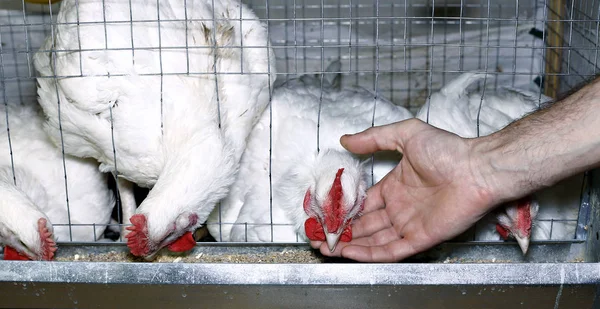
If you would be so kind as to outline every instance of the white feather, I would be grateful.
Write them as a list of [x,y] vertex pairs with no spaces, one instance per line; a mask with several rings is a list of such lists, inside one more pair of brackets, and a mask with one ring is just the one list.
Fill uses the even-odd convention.
[[[329,72],[323,78],[324,82],[322,94],[319,76],[304,76],[287,82],[275,90],[271,103],[272,114],[267,108],[251,133],[247,148],[242,159],[238,177],[229,195],[222,201],[220,211],[217,207],[209,217],[208,228],[215,239],[226,241],[271,241],[271,212],[273,221],[273,242],[294,242],[298,240],[306,240],[303,225],[307,217],[303,209],[303,202],[306,191],[312,188],[317,201],[322,201],[330,190],[335,175],[339,168],[345,168],[341,180],[345,202],[351,204],[353,200],[361,199],[370,182],[371,164],[363,164],[340,145],[339,140],[343,134],[356,133],[371,127],[375,108],[374,125],[382,125],[411,118],[411,114],[406,109],[399,107],[363,88],[334,89],[335,80]],[[378,181],[398,164],[398,156],[382,153],[375,156],[374,181]],[[317,126],[319,110],[321,104],[319,135],[320,152],[317,153]],[[270,204],[269,172],[272,178],[272,208]],[[336,61],[326,71],[336,72]],[[272,141],[272,153],[270,162],[269,145]],[[272,115],[272,139],[269,126]]]
[[[181,218],[192,213],[198,215],[198,224],[187,228],[193,230],[204,221],[216,203],[227,194],[250,131],[267,104],[270,89],[275,78],[274,57],[271,48],[232,48],[232,46],[269,46],[265,28],[247,7],[234,0],[190,0],[186,1],[172,0],[158,1],[141,0],[125,1],[64,0],[54,29],[55,39],[48,38],[41,50],[86,50],[81,52],[37,53],[35,59],[35,66],[45,78],[38,78],[40,102],[48,118],[47,129],[54,142],[58,141],[58,100],[60,102],[65,151],[76,156],[98,159],[102,171],[118,172],[119,176],[152,190],[136,212],[148,217],[148,239],[156,245],[168,235],[173,223],[187,221]],[[215,80],[213,70],[223,73],[248,73],[244,74],[222,74]],[[55,76],[85,76],[76,78],[46,78]],[[134,22],[109,23],[113,21],[130,21],[130,11]],[[156,19],[159,13],[161,22],[141,22]],[[184,233],[177,224],[177,234]]]
[[[76,158],[66,155],[64,159],[66,166],[64,166],[61,151],[52,144],[43,130],[43,117],[35,104],[10,104],[6,110],[5,105],[0,105],[0,131],[7,132],[6,112],[8,111],[12,157],[14,164],[14,176],[7,134],[0,134],[0,197],[0,243],[19,248],[19,240],[23,242],[30,251],[39,253],[41,243],[37,223],[38,219],[45,218],[49,223],[67,225],[69,221],[73,224],[85,224],[89,226],[71,226],[72,238],[68,226],[59,226],[49,227],[58,241],[94,241],[100,239],[109,221],[114,204],[114,195],[108,188],[106,176],[98,171],[96,161]],[[69,213],[67,209],[66,189],[68,189]],[[68,185],[65,189],[65,168],[67,173]]]

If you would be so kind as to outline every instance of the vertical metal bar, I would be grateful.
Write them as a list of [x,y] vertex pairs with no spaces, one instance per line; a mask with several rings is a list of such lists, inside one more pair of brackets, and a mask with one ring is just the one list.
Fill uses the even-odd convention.
[[394,82],[394,78],[396,74],[394,65],[395,61],[395,52],[396,48],[395,41],[395,22],[396,18],[395,5],[392,1],[391,5],[391,9],[390,28],[390,60],[390,85],[389,83],[390,91],[389,98],[391,102],[395,102],[394,96],[395,92]]
[[464,39],[463,25],[464,21],[464,0],[460,0],[460,12],[459,33],[460,37],[459,58],[459,71],[464,71],[464,50],[465,46]]
[[76,16],[77,20],[76,22],[77,34],[79,54],[79,62],[80,76],[83,76],[83,66],[82,62],[83,62],[81,49],[82,50],[81,42],[80,27],[80,21],[79,0],[75,1],[76,12]]
[[[190,68],[189,47],[189,40],[188,36],[189,36],[188,15],[187,4],[187,0],[184,0],[184,14],[185,34],[185,41],[186,61],[186,71],[188,76],[190,72]],[[241,7],[240,5],[240,9],[241,11]]]
[[[128,0],[129,4],[129,8],[130,26],[131,49],[132,57],[132,66],[135,66],[135,54],[134,37],[133,24],[133,20],[132,5],[131,0]],[[187,22],[186,24],[186,48],[187,46]],[[188,62],[188,74],[189,72],[189,60]],[[187,14],[187,9],[186,12]]]
[[598,71],[598,55],[600,48],[599,44],[600,32],[600,5],[598,5],[598,8],[596,12],[596,16],[595,20],[596,24],[596,29],[595,33],[596,35],[595,47],[594,68],[594,75],[597,75]]
[[[566,45],[568,46],[567,51],[567,74],[571,74],[571,55],[572,47],[571,49],[572,43],[573,25],[573,21],[574,1],[571,1],[571,7],[570,18],[569,24],[570,24],[568,44]],[[562,23],[563,21],[563,17],[561,17],[559,22]]]
[[[427,86],[428,100],[431,100],[432,88],[433,71],[434,55],[434,44],[433,46],[435,32],[434,31],[435,4],[435,0],[432,0],[431,12],[430,29],[430,33],[427,42],[431,43],[428,48],[429,48],[429,63],[428,82]],[[429,123],[429,120],[431,104],[429,104],[427,110],[426,118],[426,122]]]
[[[547,27],[545,25],[547,20],[546,13],[548,7],[544,4],[542,23],[542,36],[544,39],[542,42],[542,46],[547,47],[545,39],[548,31]],[[546,58],[546,48],[542,48],[542,57],[540,60],[540,72],[538,72],[539,78],[544,77],[544,79],[548,76],[543,72]],[[532,48],[530,51],[532,60],[530,64],[529,72],[534,72],[535,66],[533,59],[535,59],[536,55],[536,49]],[[538,21],[537,17],[537,13],[540,7],[539,2],[541,1],[537,0],[533,2],[535,15],[534,16],[534,23],[536,26]],[[535,46],[536,37],[532,36],[530,36],[531,46]],[[543,92],[542,86],[540,87],[539,92],[540,99]],[[546,82],[539,84],[541,85],[545,84],[547,86]],[[529,77],[533,78],[533,74]]]
[[4,51],[2,47],[2,33],[0,30],[0,91],[2,91],[2,96],[4,101],[5,109],[5,115],[6,119],[8,143],[10,159],[13,178],[13,182],[16,186],[16,177],[15,170],[13,153],[11,136],[10,131],[9,119],[8,106],[8,101],[6,91],[6,84],[4,66]]
[[318,111],[317,120],[317,153],[321,152],[320,151],[320,123],[321,113],[323,94],[323,84],[325,72],[324,61],[324,4],[324,0],[321,0],[321,4],[320,35],[321,64],[320,85],[320,91]]
[[341,62],[342,53],[341,36],[342,21],[341,18],[342,14],[341,13],[341,6],[342,8],[341,1],[343,0],[338,0],[337,3],[337,17],[336,15],[337,20],[336,24],[337,28],[337,40],[336,44],[338,45],[337,52],[338,50],[338,55],[337,59]]
[[[477,69],[480,69],[482,65],[482,61],[483,55],[482,56],[483,42],[483,35],[479,35],[478,56],[477,58],[478,62]],[[489,24],[489,19],[483,20],[485,19],[481,18],[479,20],[479,29],[481,34],[483,34],[484,29],[483,31],[484,22],[488,22]],[[479,10],[480,14],[482,14],[483,8],[483,1],[485,0],[480,0],[479,3]],[[477,90],[481,92],[481,83],[477,81]],[[479,127],[479,124],[476,125]]]
[[[268,66],[268,70],[269,104],[269,196],[269,206],[271,237],[271,241],[272,243],[274,238],[273,223],[273,194],[272,171],[272,158],[273,144],[272,133],[273,135],[272,126],[273,121],[272,114],[272,106],[271,102],[272,100],[271,77],[271,68],[272,67]],[[267,23],[267,38],[269,37],[270,31],[270,11],[269,0],[265,0],[266,13]],[[267,58],[267,63],[270,63],[270,54],[271,44],[270,40],[267,40],[267,46],[266,50]]]
[[[217,205],[219,220],[218,219],[219,227],[219,241],[223,241],[222,232],[223,227],[222,216],[222,206],[219,201]],[[214,8],[214,0],[213,0],[212,4],[213,18],[213,39],[214,43],[213,46],[216,46],[215,32],[216,32]],[[217,73],[214,74],[215,80],[215,87],[217,102],[218,106],[219,107],[219,99],[218,86]],[[216,48],[213,51],[214,58],[213,59],[213,72],[216,72],[216,55],[217,51]],[[219,127],[219,129],[221,124],[220,119],[220,109],[218,107]],[[189,64],[189,48],[186,52],[187,58]],[[186,26],[187,24],[187,10],[186,12]],[[240,27],[241,23],[242,16],[240,15]],[[240,14],[242,10],[241,5],[240,7]],[[187,43],[187,36],[186,38],[186,45]],[[232,224],[232,229],[234,226]],[[187,25],[186,30],[187,32]],[[189,67],[188,70],[189,73]]]
[[517,72],[517,53],[518,35],[519,13],[519,0],[516,0],[515,17],[514,46],[513,56],[514,62],[513,60],[512,74],[513,72],[512,79],[512,87],[516,86],[515,85],[516,78]]
[[302,19],[303,17],[302,24],[302,31],[303,35],[302,40],[303,46],[302,50],[303,52],[303,73],[307,73],[307,50],[306,52],[307,46],[306,27],[306,23],[308,22],[306,18],[306,0],[303,0],[302,11]]
[[[501,36],[502,32],[503,31],[497,31],[497,35],[496,52],[496,57],[495,61],[496,61],[494,68],[498,68],[500,65],[500,54],[502,50]],[[499,3],[498,4],[498,11],[499,9],[498,16],[498,20],[502,19],[502,6],[501,2]],[[494,78],[494,90],[497,90],[498,86],[498,73],[496,73],[496,78]],[[498,29],[502,29],[502,22],[498,21],[498,26],[497,24]],[[488,21],[489,24],[492,21]]]
[[[163,98],[164,76],[162,58],[162,47],[161,30],[160,7],[160,0],[156,0],[157,18],[158,42],[159,63],[160,77],[160,101],[161,123],[161,135],[164,135],[164,105]],[[214,18],[214,0],[213,1],[213,20]],[[220,126],[220,113],[219,115],[219,128]],[[217,93],[217,103],[218,101],[218,91]],[[213,32],[213,39],[214,37],[214,30]]]
[[[374,93],[375,93],[373,105],[373,111],[372,116],[371,127],[375,127],[375,118],[376,114],[377,102],[379,98],[378,88],[379,70],[380,59],[379,58],[380,54],[379,43],[379,0],[375,0],[375,12],[376,16],[375,21],[375,60],[376,64],[375,68],[374,87]],[[375,185],[374,177],[374,173],[375,157],[373,153],[371,156],[371,185]]]
[[[374,19],[371,19],[371,20],[373,24],[373,35],[375,36],[377,35],[378,27],[378,23],[377,25],[378,19],[377,15]],[[373,44],[375,44],[375,48],[373,50],[372,65],[373,70],[377,64],[376,50],[377,48],[375,40],[374,40]],[[377,5],[376,1],[373,1],[373,10],[375,14],[378,14],[375,12],[377,9]],[[374,85],[374,80],[373,83]]]
[[[240,74],[244,74],[244,35],[240,35]],[[241,5],[239,6],[240,10],[239,12],[240,14],[239,22],[240,24],[240,33],[243,33],[243,10]],[[287,35],[286,38],[287,40]]]
[[486,88],[488,69],[489,56],[490,30],[490,1],[492,0],[488,0],[487,7],[487,19],[486,40],[486,44],[485,67],[484,68],[486,75],[484,76],[482,90],[477,116],[477,137],[481,136],[480,135],[480,119],[481,111],[486,91],[487,86]]
[[[54,72],[54,76],[56,96],[57,100],[58,114],[59,129],[61,144],[61,150],[63,167],[64,179],[65,192],[66,198],[67,214],[69,230],[69,236],[71,242],[72,240],[72,226],[71,219],[69,198],[68,187],[68,180],[66,164],[65,156],[63,132],[62,128],[61,105],[60,98],[60,94],[58,88],[58,78],[55,70]],[[56,68],[56,54],[57,52],[55,44],[56,40],[56,35],[54,25],[51,24],[51,28],[52,46],[51,51],[53,64],[53,68]],[[50,14],[50,18],[52,21],[52,8],[53,7],[49,6]]]
[[[442,85],[446,84],[446,68],[447,50],[447,42],[448,24],[448,20],[444,20],[443,30],[443,34],[442,59],[443,59],[442,64],[442,72],[441,76],[442,80]],[[447,19],[448,15],[448,4],[447,0],[444,0],[444,15]],[[432,41],[433,45],[434,44],[436,43]]]
[[[111,139],[113,151],[113,157],[115,169],[115,175],[114,173],[115,182],[117,185],[117,191],[119,191],[117,198],[118,213],[122,212],[122,205],[120,197],[120,193],[117,179],[119,175],[118,170],[116,147],[114,135],[114,129],[113,106],[109,104],[109,112],[111,128]],[[106,11],[105,0],[102,0],[102,5],[103,25],[104,29],[105,49],[107,51],[109,50],[108,45],[107,27],[106,16]],[[81,48],[81,40],[79,40],[79,47]],[[110,71],[106,77],[110,78]],[[123,224],[125,224],[125,218],[123,218]],[[81,49],[80,50],[80,61],[81,59]],[[123,236],[124,235],[120,235],[121,241]],[[119,219],[121,219],[121,215],[118,215]],[[79,27],[79,19],[78,21],[78,29]]]
[[587,239],[588,227],[589,229],[588,223],[590,219],[591,204],[590,203],[591,190],[590,181],[590,175],[589,171],[586,171],[583,176],[581,187],[580,200],[580,204],[578,212],[577,220],[577,224],[575,232],[574,239]]
[[[287,44],[289,40],[289,31],[288,22],[290,21],[289,14],[289,1],[284,1],[283,9],[284,11],[284,19],[286,20],[281,22],[283,26],[284,30],[284,38],[283,49],[285,53],[284,57],[285,67],[285,72],[288,73],[290,72],[290,58],[288,54],[289,50]],[[287,74],[285,76],[286,81],[288,81],[291,75]]]
[[24,30],[25,34],[26,52],[27,63],[28,67],[28,77],[32,77],[31,55],[31,51],[30,38],[28,28],[29,27],[26,15],[26,7],[25,0],[22,0],[21,3],[22,3],[23,23]]
[[352,35],[353,17],[353,13],[352,8],[353,10],[352,0],[349,0],[349,21],[348,42],[348,68],[349,66],[348,73],[352,72]]
[[[590,221],[590,214],[591,208],[590,204],[591,188],[591,181],[590,172],[586,171],[583,176],[581,187],[579,208],[577,218],[577,225],[575,231],[574,239],[587,239],[588,222]],[[598,52],[600,32],[600,6],[596,1],[595,3],[591,1],[591,3],[597,6],[595,19],[593,13],[591,17],[596,22],[596,32],[595,30],[596,39],[594,45],[595,49],[594,56],[594,75],[596,75],[598,71]],[[590,10],[594,9],[593,5]],[[591,31],[588,33],[595,33]]]
[[[555,98],[555,92],[558,88],[558,76],[554,75],[554,76],[548,75],[553,71],[551,61],[547,59],[550,45],[552,45],[551,40],[549,36],[546,36],[555,32],[549,30],[549,25],[544,30],[542,34],[542,42],[547,47],[542,49],[542,56],[540,60],[540,70],[544,70],[543,74],[539,75],[544,76],[543,89],[540,87],[538,98],[538,107],[542,106],[541,105],[541,100],[543,92],[544,91],[546,95],[552,98]],[[547,2],[549,0],[544,0],[543,18],[543,22],[548,23],[548,18],[549,18],[547,13],[549,9]],[[535,55],[535,52],[532,50],[532,59]],[[556,86],[551,86],[550,83],[555,83]],[[561,48],[556,51],[562,53]],[[533,70],[533,60],[532,62],[532,72]],[[554,1],[563,1],[561,0],[551,0]],[[537,7],[537,0],[536,3],[536,9]],[[534,39],[532,37],[532,42]],[[559,62],[560,65],[560,59]]]
[[295,74],[298,74],[298,49],[297,30],[297,12],[296,14],[297,5],[296,0],[293,0],[293,17],[294,37],[294,56]]
[[356,54],[355,59],[355,68],[356,72],[355,77],[355,84],[358,85],[360,84],[359,73],[360,69],[359,65],[360,51],[359,31],[360,19],[360,15],[359,4],[356,4],[355,15],[356,13],[355,21],[356,19],[356,24],[355,31],[357,34],[355,37]]
[[[405,23],[404,32],[403,39],[404,37],[404,64],[405,72],[407,72],[407,86],[408,84],[407,93],[407,102],[411,102],[413,101],[411,97],[412,82],[411,77],[412,77],[411,66],[411,56],[412,46],[409,45],[412,43],[412,19],[408,19],[408,1],[410,0],[405,0],[404,5],[404,19]],[[408,58],[407,55],[407,50],[408,52]]]

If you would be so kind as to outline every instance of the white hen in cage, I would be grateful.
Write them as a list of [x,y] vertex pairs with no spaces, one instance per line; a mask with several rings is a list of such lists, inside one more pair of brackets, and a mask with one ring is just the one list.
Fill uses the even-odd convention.
[[0,152],[0,243],[5,245],[4,259],[26,258],[36,260],[49,260],[53,257],[57,241],[93,242],[101,239],[110,219],[111,213],[115,203],[113,192],[109,190],[106,180],[106,175],[97,170],[97,162],[64,155],[51,143],[43,129],[43,116],[36,103],[8,103],[0,105],[0,130],[10,133],[5,135],[0,135],[0,144],[10,146],[10,151]]
[[[134,255],[151,258],[162,248],[167,246],[174,251],[190,250],[195,243],[191,233],[203,223],[217,202],[225,196],[232,182],[250,130],[267,104],[275,77],[274,58],[269,47],[265,28],[245,6],[234,0],[202,1],[198,0],[182,2],[178,0],[153,1],[149,0],[120,1],[63,0],[57,18],[57,25],[35,57],[34,65],[42,77],[38,79],[40,103],[47,117],[48,132],[52,140],[69,154],[98,159],[101,171],[112,173],[151,190],[131,219],[134,227],[129,227],[128,244]],[[124,218],[128,220],[136,205],[124,205]],[[235,48],[242,43],[260,48]],[[163,20],[147,22],[159,18]]]
[[[488,80],[486,74],[476,73],[465,73],[446,85],[438,92],[433,94],[418,112],[416,117],[436,127],[466,138],[472,138],[489,135],[503,128],[512,122],[521,118],[537,110],[543,105],[550,103],[551,99],[543,95],[506,87],[497,95],[487,95],[483,93],[468,93],[467,88],[477,81],[492,82]],[[478,239],[498,239],[498,232],[504,239],[511,238],[516,239],[524,254],[526,254],[529,244],[533,222],[537,216],[539,206],[537,200],[531,197],[526,197],[520,200],[510,203],[494,214],[496,227],[479,230]]]
[[211,234],[219,241],[254,242],[286,242],[305,241],[309,239],[327,241],[332,251],[340,239],[350,241],[352,237],[351,222],[362,210],[366,189],[372,181],[377,182],[396,166],[400,157],[388,154],[377,154],[371,162],[362,162],[340,146],[339,139],[343,134],[353,134],[366,129],[373,125],[384,125],[414,117],[409,111],[364,88],[357,87],[341,89],[340,61],[336,61],[328,66],[325,74],[315,76],[305,75],[288,81],[275,89],[269,110],[265,111],[249,137],[248,145],[241,162],[240,173],[229,194],[213,212],[207,223]]

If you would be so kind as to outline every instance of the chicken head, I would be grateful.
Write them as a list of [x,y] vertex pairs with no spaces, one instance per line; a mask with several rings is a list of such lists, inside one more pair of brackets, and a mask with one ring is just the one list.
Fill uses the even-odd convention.
[[527,253],[530,241],[531,233],[533,222],[537,215],[539,207],[537,200],[530,195],[506,206],[502,212],[498,213],[497,217],[496,229],[500,236],[504,239],[514,238],[522,250],[523,254]]
[[4,260],[44,260],[48,261],[53,259],[56,249],[57,251],[56,243],[53,236],[52,227],[48,222],[46,218],[39,218],[35,227],[36,231],[32,233],[29,233],[31,237],[20,238],[15,234],[3,238],[8,239],[4,249]]
[[176,221],[164,236],[159,239],[153,240],[149,235],[148,230],[147,217],[143,214],[136,214],[129,219],[133,225],[126,228],[131,232],[126,236],[128,245],[132,254],[137,256],[141,256],[147,259],[152,259],[161,248],[166,247],[171,251],[176,252],[183,252],[191,250],[196,244],[192,232],[195,228],[199,217],[195,214],[182,214]]
[[334,251],[339,241],[348,242],[352,240],[352,229],[350,224],[354,218],[358,216],[363,209],[364,201],[364,196],[359,196],[356,201],[353,201],[347,206],[344,200],[344,190],[341,179],[345,168],[340,168],[337,172],[328,194],[323,202],[319,203],[310,188],[306,192],[303,204],[304,210],[309,217],[304,224],[306,236],[311,240],[326,241],[330,250]]

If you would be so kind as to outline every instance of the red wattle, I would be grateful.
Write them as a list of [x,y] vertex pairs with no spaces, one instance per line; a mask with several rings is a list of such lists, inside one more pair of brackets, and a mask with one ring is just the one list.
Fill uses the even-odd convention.
[[191,232],[187,232],[184,234],[175,241],[172,243],[167,247],[170,251],[175,252],[183,252],[191,250],[196,245],[196,241],[195,241]]
[[26,256],[21,254],[10,246],[5,246],[4,249],[4,260],[31,260]]
[[345,242],[350,242],[352,239],[352,230],[350,226],[347,226],[342,233],[340,237],[340,241]]
[[325,236],[324,231],[321,225],[315,218],[311,217],[306,220],[304,225],[305,227],[305,232],[307,236],[310,240],[317,241],[325,241]]
[[496,229],[497,231],[504,240],[506,240],[508,239],[510,234],[509,230],[502,226],[503,225],[497,224],[496,225]]

